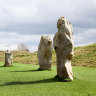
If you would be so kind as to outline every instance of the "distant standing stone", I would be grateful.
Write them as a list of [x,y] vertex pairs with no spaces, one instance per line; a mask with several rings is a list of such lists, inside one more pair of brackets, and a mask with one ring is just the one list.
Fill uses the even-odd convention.
[[52,41],[49,36],[41,36],[41,38],[40,43],[38,48],[38,52],[37,57],[38,55],[38,60],[40,67],[40,69],[51,69],[51,65],[52,51]]
[[57,62],[57,76],[58,76],[63,79],[66,80],[66,79],[73,80],[73,75],[72,71],[71,60],[73,56],[73,37],[72,28],[72,24],[65,19],[67,18],[61,17],[58,19],[57,25],[58,31],[55,35],[53,41],[53,45],[56,52]]
[[4,66],[11,66],[12,64],[12,59],[13,55],[12,57],[12,52],[11,52],[7,50],[5,54],[5,62]]

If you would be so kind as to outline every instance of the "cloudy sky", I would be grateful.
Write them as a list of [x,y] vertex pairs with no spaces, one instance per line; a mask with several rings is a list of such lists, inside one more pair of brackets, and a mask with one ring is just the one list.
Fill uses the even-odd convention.
[[87,45],[92,43],[96,43],[96,0],[0,0],[0,50],[7,50],[5,49],[13,50],[17,49],[17,45],[21,43],[24,43],[29,49],[29,50],[33,52],[33,51],[37,50],[39,42],[41,35],[48,35],[52,38],[57,31],[57,27],[56,26],[58,18],[62,16],[66,17],[68,21],[69,21],[73,24],[74,40],[75,46],[80,46]]

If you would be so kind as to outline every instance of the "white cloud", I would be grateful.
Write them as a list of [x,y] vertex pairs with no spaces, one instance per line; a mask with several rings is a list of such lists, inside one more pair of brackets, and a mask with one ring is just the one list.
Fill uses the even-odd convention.
[[[0,0],[0,49],[4,50],[9,49],[16,49],[16,47],[18,44],[19,43],[25,43],[31,51],[37,50],[40,38],[40,36],[44,34],[48,34],[53,38],[53,36],[55,34],[57,29],[56,24],[59,17],[64,16],[70,21],[72,22],[74,31],[74,36],[75,46],[79,46],[88,44],[93,43],[96,41],[96,37],[95,39],[96,33],[96,10],[96,0],[55,0]],[[53,35],[51,35],[49,34],[53,34]],[[24,35],[25,34],[27,35]]]
[[74,35],[74,40],[75,46],[81,46],[90,44],[95,43],[96,43],[96,29],[86,29],[88,30],[75,34]]
[[96,6],[96,2],[95,0],[91,0],[91,3],[90,0],[13,0],[0,0],[0,26],[5,29],[9,29],[10,27],[14,27],[14,30],[17,30],[15,29],[16,25],[18,29],[19,26],[23,27],[20,29],[25,29],[23,25],[24,23],[27,26],[29,26],[31,23],[30,30],[32,26],[33,30],[32,24],[33,26],[37,24],[38,25],[42,24],[43,27],[43,25],[47,25],[51,26],[51,24],[55,24],[60,16],[64,16],[76,26],[83,26],[87,27],[92,25],[93,22],[95,24],[93,24],[96,28],[95,18],[96,20],[96,12],[95,14]]
[[[4,32],[0,32],[1,33],[0,36],[0,50],[8,50],[6,49],[11,50],[16,50],[18,45],[18,44],[23,43],[28,47],[31,52],[37,51],[41,36],[40,34],[34,35],[36,34],[32,35],[27,34],[29,35],[25,35],[21,34],[23,35],[14,32],[8,33]],[[75,46],[81,46],[90,44],[95,43],[96,43],[96,29],[88,29],[88,30],[81,32],[80,32],[76,34],[74,34],[74,40]],[[49,35],[52,40],[53,40],[54,34],[43,34],[44,36]]]
[[[35,35],[30,34],[32,35],[27,34],[29,35],[23,35],[13,32],[0,32],[1,36],[0,34],[0,50],[8,50],[6,49],[11,50],[17,50],[18,44],[22,43],[26,45],[31,52],[37,51],[41,36],[40,34],[38,35],[33,34]],[[45,35],[49,35],[51,39],[53,39],[53,35],[51,34],[43,34],[45,37]]]

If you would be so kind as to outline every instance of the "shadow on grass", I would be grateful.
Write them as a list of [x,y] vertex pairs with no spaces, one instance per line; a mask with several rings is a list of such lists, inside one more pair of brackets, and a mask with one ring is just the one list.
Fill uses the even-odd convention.
[[5,66],[0,66],[0,67],[4,67]]
[[48,70],[41,70],[37,69],[35,70],[30,70],[18,71],[9,71],[12,72],[31,72],[42,71],[52,71],[52,69]]
[[13,65],[9,66],[5,66],[4,65],[0,66],[1,67],[5,68],[3,67],[7,68],[10,67],[8,68],[13,67],[15,67]]
[[3,85],[4,84],[0,85],[0,86],[4,86],[15,85],[19,85],[30,84],[34,84],[47,83],[57,82],[61,82],[61,81],[55,78],[50,78],[48,79],[39,80],[35,81],[23,82],[20,81],[16,82],[7,82]]
[[12,72],[31,72],[40,71],[38,70],[27,70],[23,71],[9,71]]

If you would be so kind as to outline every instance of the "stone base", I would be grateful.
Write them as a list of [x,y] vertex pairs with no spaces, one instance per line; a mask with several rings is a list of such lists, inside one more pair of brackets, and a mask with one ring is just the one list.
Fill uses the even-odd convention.
[[40,68],[38,69],[45,70],[51,69],[51,64],[46,64],[48,65],[40,65]]
[[54,77],[60,81],[67,82],[71,82],[72,80],[68,78],[67,80],[67,78],[65,79],[61,77],[58,75],[57,75]]
[[9,67],[13,65],[7,65],[5,63],[3,67]]

